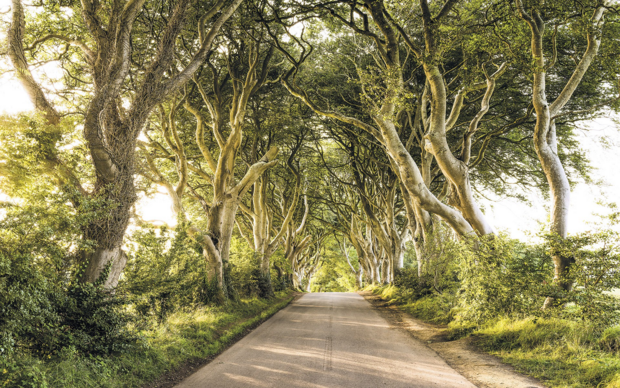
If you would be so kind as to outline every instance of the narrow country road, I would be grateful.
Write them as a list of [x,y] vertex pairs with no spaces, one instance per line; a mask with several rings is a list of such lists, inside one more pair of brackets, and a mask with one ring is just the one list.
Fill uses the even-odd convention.
[[175,388],[240,387],[350,387],[354,388],[401,387],[476,387],[447,365],[438,355],[423,344],[400,331],[391,328],[363,297],[354,293],[316,293],[303,295],[299,300],[285,308],[200,370],[179,384]]

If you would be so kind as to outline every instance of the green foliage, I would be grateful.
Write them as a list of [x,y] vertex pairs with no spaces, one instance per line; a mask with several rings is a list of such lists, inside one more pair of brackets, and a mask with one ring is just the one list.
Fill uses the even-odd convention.
[[504,318],[482,328],[473,333],[477,345],[516,366],[518,370],[544,380],[546,385],[550,387],[618,387],[620,372],[620,363],[615,349],[610,351],[609,345],[614,346],[617,336],[617,330],[611,328],[602,336],[589,322],[552,318],[535,318],[530,317],[521,319]]
[[454,315],[456,302],[456,297],[454,293],[437,293],[430,287],[426,288],[427,292],[421,293],[417,293],[413,290],[403,285],[398,286],[394,285],[377,287],[370,287],[365,290],[370,290],[384,299],[399,305],[401,309],[415,317],[426,321],[441,324],[446,324],[450,322],[454,319]]
[[420,278],[417,268],[404,268],[395,270],[394,286],[395,286],[410,293],[411,297],[417,299],[433,293],[432,277],[427,274],[423,274]]
[[[146,226],[135,231],[130,238],[127,266],[119,287],[132,296],[132,305],[140,317],[149,320],[152,316],[158,322],[163,322],[168,315],[179,310],[201,306],[214,302],[219,302],[217,287],[207,281],[206,266],[205,259],[202,254],[202,248],[189,237],[184,223],[179,222],[175,228]],[[231,244],[231,254],[225,273],[229,298],[248,297],[259,295],[260,277],[258,271],[258,258],[243,239],[233,237]]]
[[76,133],[74,120],[68,118],[53,126],[47,124],[45,118],[38,115],[21,115],[16,117],[0,116],[0,175],[0,190],[14,197],[28,198],[32,195],[33,187],[45,185],[56,190],[58,186],[70,183],[62,171],[57,169],[58,162],[62,161],[64,168],[71,170],[78,174],[89,175],[92,168],[84,164],[86,153],[83,139]]
[[[561,318],[586,321],[603,329],[618,322],[617,313],[620,309],[620,301],[611,292],[620,286],[620,276],[615,269],[620,264],[618,255],[619,235],[609,230],[583,233],[563,239],[544,234],[545,244],[529,245],[499,235],[494,238],[468,240],[456,258],[460,264],[459,319],[475,324],[483,323],[500,316],[523,317],[528,315],[543,316],[553,315]],[[555,255],[570,257],[573,263],[566,275],[572,286],[570,291],[563,290],[552,278],[553,266],[551,258]],[[542,311],[541,307],[546,297],[553,297],[557,308]]]
[[81,354],[104,355],[125,352],[141,342],[140,336],[131,329],[130,323],[134,323],[134,317],[126,312],[126,300],[118,294],[111,294],[99,284],[73,282],[64,290],[53,295],[56,313],[61,318],[57,327],[52,331],[40,331],[38,340],[44,353],[58,353],[65,348],[74,349]]
[[528,246],[518,241],[501,235],[482,239],[473,238],[466,241],[456,258],[459,264],[460,287],[459,292],[459,319],[476,324],[482,323],[499,316],[522,316],[540,309],[545,298],[544,286],[551,282],[552,266],[550,258],[544,255],[540,246]]
[[26,254],[12,255],[4,249],[0,249],[0,354],[5,358],[13,352],[15,348],[23,343],[28,344],[37,339],[40,329],[57,322],[57,317],[53,310],[49,295],[53,287],[37,266],[32,265],[32,257]]
[[324,250],[321,256],[321,264],[312,280],[311,288],[312,292],[350,292],[355,290],[355,280],[350,268],[343,254],[341,253],[336,241],[332,238],[328,238],[323,241]]
[[0,354],[7,357],[26,352],[41,355],[54,355],[68,348],[84,354],[106,354],[124,351],[139,338],[127,329],[130,318],[123,310],[124,302],[119,295],[111,295],[103,290],[99,284],[79,284],[78,260],[89,251],[90,243],[79,238],[82,226],[98,213],[86,210],[92,207],[105,208],[84,198],[77,212],[66,206],[68,196],[74,198],[72,193],[45,194],[32,190],[29,205],[4,204],[5,215],[0,222],[0,307]]
[[[490,238],[471,238],[463,241],[451,254],[452,267],[457,275],[456,287],[448,287],[441,291],[434,288],[431,274],[425,273],[420,279],[412,268],[400,271],[395,280],[396,286],[375,289],[384,298],[400,304],[402,309],[414,316],[431,322],[449,324],[451,337],[456,338],[471,334],[478,346],[501,357],[522,371],[544,380],[551,387],[620,387],[620,363],[617,357],[620,346],[620,329],[618,325],[618,250],[618,234],[608,229],[601,229],[561,239],[551,235],[541,235],[543,243],[528,245],[501,235]],[[563,290],[552,280],[553,268],[552,259],[554,255],[572,258],[573,264],[567,276],[574,286],[570,291]],[[540,309],[548,296],[555,298],[555,307],[545,310]]]
[[167,315],[182,308],[206,304],[209,300],[209,289],[206,279],[206,268],[204,259],[197,245],[187,236],[186,227],[183,223],[179,223],[174,230],[164,226],[159,228],[147,226],[137,230],[130,237],[128,259],[123,278],[119,285],[121,289],[132,295],[134,307],[139,316],[143,318],[156,317],[158,322],[162,322]]
[[553,235],[545,236],[547,243],[547,254],[570,258],[572,264],[565,276],[573,285],[572,289],[568,292],[552,284],[549,294],[555,297],[555,305],[566,305],[570,307],[562,310],[562,316],[571,319],[583,319],[604,328],[619,323],[620,301],[612,292],[620,288],[620,273],[616,270],[620,265],[620,233],[609,229],[605,229],[583,233],[563,239]]
[[605,350],[612,352],[616,352],[620,351],[620,326],[613,326],[608,328],[602,333],[598,342],[601,347]]
[[56,355],[43,358],[35,357],[25,354],[17,358],[8,359],[0,357],[0,386],[37,388],[50,387],[64,388],[68,387],[137,388],[149,383],[165,373],[181,366],[186,362],[207,358],[219,353],[244,332],[260,323],[287,305],[292,298],[288,293],[278,293],[275,299],[269,300],[254,299],[242,300],[222,306],[199,307],[191,311],[180,311],[170,314],[162,325],[155,326],[143,332],[148,347],[137,347],[122,353],[109,356],[83,355],[70,348],[66,348]]
[[454,259],[459,255],[463,248],[459,242],[455,240],[453,231],[446,225],[438,222],[433,225],[432,230],[427,232],[424,241],[419,248],[417,253],[416,262],[421,269],[422,277],[417,280],[419,292],[424,293],[424,289],[441,293],[445,290],[453,290],[458,287],[457,278],[457,265],[458,261]]
[[[90,251],[91,243],[81,239],[82,228],[93,217],[106,210],[107,206],[96,198],[81,198],[79,207],[68,206],[68,202],[76,198],[72,192],[49,192],[45,180],[29,182],[29,196],[26,204],[2,203],[0,229],[0,386],[35,387],[139,386],[188,359],[215,354],[247,327],[263,319],[285,305],[284,295],[271,302],[257,300],[233,302],[221,308],[205,306],[204,259],[180,225],[175,230],[150,228],[138,229],[130,242],[129,263],[120,288],[112,296],[98,285],[78,283],[81,258]],[[252,253],[243,242],[237,241],[239,248],[233,255],[228,276],[232,283],[243,291],[246,277],[255,267],[251,260],[241,261],[242,252]],[[184,312],[191,307],[193,312]]]
[[243,297],[251,297],[258,296],[260,292],[259,285],[259,259],[255,253],[243,238],[233,236],[231,243],[231,249],[229,265],[230,270],[229,281],[230,285],[234,288],[239,295]]

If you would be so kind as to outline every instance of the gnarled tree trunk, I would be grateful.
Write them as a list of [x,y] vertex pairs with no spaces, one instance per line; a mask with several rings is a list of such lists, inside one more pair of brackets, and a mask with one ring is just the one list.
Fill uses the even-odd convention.
[[[546,95],[546,66],[543,47],[543,42],[545,22],[535,8],[530,13],[526,12],[521,0],[515,0],[516,6],[522,19],[529,25],[531,32],[531,50],[534,63],[532,101],[536,114],[536,123],[534,131],[534,146],[549,185],[552,203],[550,232],[562,238],[567,237],[568,215],[570,200],[570,186],[564,169],[558,154],[555,120],[571,97],[597,54],[601,40],[601,31],[604,21],[603,17],[607,8],[603,2],[598,3],[590,19],[590,24],[587,28],[587,48],[572,75],[555,101],[549,105]],[[575,259],[555,253],[552,257],[554,264],[554,279],[557,285],[567,291],[571,289],[573,281],[569,277],[569,269]],[[543,307],[547,308],[552,306],[554,298],[547,298]]]
[[[110,8],[100,7],[97,1],[81,0],[83,21],[96,48],[91,48],[81,39],[73,39],[55,33],[43,39],[56,39],[78,46],[82,51],[93,80],[92,96],[89,102],[84,122],[84,132],[96,174],[94,189],[91,193],[84,193],[104,200],[109,209],[107,216],[95,220],[84,229],[85,238],[95,242],[95,247],[85,258],[85,270],[80,279],[85,282],[94,282],[107,270],[107,278],[103,280],[104,287],[115,288],[126,262],[126,257],[121,248],[124,236],[131,214],[130,210],[136,199],[134,183],[135,163],[135,151],[138,137],[153,108],[184,85],[204,61],[219,30],[240,4],[242,0],[235,0],[224,9],[224,2],[219,2],[201,17],[198,27],[200,31],[198,49],[187,65],[175,76],[167,78],[165,72],[173,66],[176,39],[185,26],[190,0],[179,0],[165,22],[157,52],[146,70],[141,76],[142,82],[138,84],[128,109],[121,109],[122,87],[131,72],[132,32],[136,17],[144,6],[145,0],[129,0]],[[36,109],[42,111],[52,125],[59,123],[59,116],[30,72],[23,49],[23,35],[25,30],[24,11],[20,0],[13,0],[13,21],[8,31],[10,57],[20,80],[33,100]],[[219,13],[210,30],[205,34],[204,24]]]

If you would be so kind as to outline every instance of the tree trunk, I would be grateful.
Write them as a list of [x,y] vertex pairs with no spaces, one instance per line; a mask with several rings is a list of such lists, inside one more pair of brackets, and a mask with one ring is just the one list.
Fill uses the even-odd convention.
[[[520,0],[514,0],[520,16],[529,26],[531,31],[531,50],[534,66],[532,100],[536,113],[536,123],[534,133],[534,146],[549,185],[552,203],[550,232],[563,239],[567,237],[568,214],[570,199],[570,188],[566,173],[559,158],[555,124],[555,117],[559,114],[571,97],[597,54],[599,48],[606,7],[600,4],[595,9],[589,21],[591,25],[587,27],[587,46],[586,50],[570,78],[554,102],[549,105],[546,94],[546,65],[544,56],[543,43],[545,23],[540,14],[534,9],[531,14],[527,13]],[[553,254],[554,267],[554,280],[559,287],[566,291],[571,289],[573,282],[568,276],[570,267],[574,263],[574,258]],[[550,297],[545,300],[543,308],[551,307],[554,299]]]
[[360,264],[360,267],[358,271],[355,274],[356,288],[359,290],[363,288],[363,278],[364,272],[362,267]]
[[261,277],[259,281],[260,296],[263,298],[270,298],[274,296],[273,286],[272,284],[270,268],[270,256],[263,254],[260,258],[260,265],[259,272]]
[[[134,162],[137,138],[153,107],[178,90],[187,82],[203,63],[220,28],[231,16],[243,0],[237,0],[223,9],[224,2],[218,3],[201,17],[200,23],[204,23],[220,12],[208,34],[201,25],[199,47],[185,68],[169,79],[164,73],[173,63],[177,38],[184,28],[190,1],[177,1],[164,23],[163,38],[147,69],[141,69],[143,82],[138,84],[128,109],[121,109],[118,105],[123,98],[122,87],[131,73],[132,30],[137,16],[143,8],[145,0],[129,1],[123,6],[115,5],[104,10],[97,1],[83,0],[81,4],[84,27],[89,35],[88,44],[78,39],[71,42],[81,49],[85,63],[90,67],[93,85],[84,121],[84,134],[96,174],[95,188],[91,195],[104,200],[109,209],[108,214],[94,221],[84,229],[84,238],[95,242],[95,250],[85,255],[86,266],[80,280],[84,282],[94,282],[98,280],[108,289],[116,286],[127,259],[121,248],[131,214],[130,210],[136,200],[134,181]],[[33,100],[36,109],[44,113],[49,123],[53,125],[58,124],[60,117],[30,73],[23,48],[23,34],[25,30],[23,7],[20,0],[13,0],[13,22],[9,30],[9,54],[20,80]],[[107,279],[99,279],[104,272],[108,272]]]
[[[493,229],[474,199],[469,178],[469,157],[471,145],[471,137],[478,128],[478,123],[484,114],[488,111],[489,101],[494,90],[496,78],[505,70],[505,63],[497,72],[487,79],[488,86],[482,104],[481,110],[472,123],[466,135],[466,140],[464,144],[462,160],[456,158],[451,151],[446,138],[446,115],[447,95],[444,79],[438,66],[434,63],[424,63],[424,70],[432,92],[432,108],[429,120],[430,124],[429,132],[426,138],[430,142],[430,147],[439,167],[454,189],[453,193],[454,197],[451,204],[456,207],[471,226],[481,235],[485,235],[494,233]],[[453,107],[453,110],[458,110],[458,107]],[[456,117],[458,112],[453,112]]]
[[309,274],[307,278],[306,291],[306,292],[310,293],[311,291],[311,285],[312,277],[314,276],[314,272],[313,272]]
[[384,258],[380,264],[379,269],[380,267],[379,273],[380,279],[378,279],[379,284],[387,284],[388,282],[388,275],[389,259],[385,258]]
[[[550,232],[564,239],[567,235],[570,198],[570,186],[565,171],[557,154],[557,143],[555,137],[555,124],[552,120],[549,124],[547,139],[543,139],[539,138],[541,131],[537,129],[534,134],[535,147],[544,172],[550,187],[550,195],[552,202]],[[570,267],[574,262],[574,258],[553,253],[552,258],[554,265],[554,280],[561,289],[568,291],[572,288],[573,281],[568,276]],[[549,297],[545,302],[543,308],[551,307],[553,300]],[[544,124],[545,115],[543,114],[541,118]]]
[[414,247],[416,255],[417,266],[417,270],[418,278],[421,278],[423,273],[424,263],[423,251],[418,240],[418,236],[413,239],[414,243]]
[[[105,249],[97,248],[92,252],[87,255],[86,266],[81,278],[81,282],[94,283],[100,280],[103,287],[107,289],[114,289],[117,285],[121,274],[127,262],[127,257],[120,247],[109,249]],[[100,278],[104,271],[109,271],[105,280]]]

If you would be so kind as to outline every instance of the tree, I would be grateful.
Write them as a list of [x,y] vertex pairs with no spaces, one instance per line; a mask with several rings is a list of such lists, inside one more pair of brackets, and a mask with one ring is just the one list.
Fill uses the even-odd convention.
[[[253,187],[258,201],[263,183],[260,179],[263,173],[277,164],[278,147],[267,142],[269,148],[263,151],[263,156],[259,158],[258,140],[265,138],[265,133],[258,134],[261,128],[255,128],[258,135],[247,170],[239,171],[240,155],[244,145],[243,134],[248,125],[246,115],[250,102],[264,97],[260,92],[263,86],[273,83],[269,80],[272,70],[273,48],[265,39],[266,32],[259,26],[241,28],[241,21],[251,16],[242,13],[236,26],[227,28],[218,43],[218,50],[210,54],[202,72],[193,79],[193,85],[171,111],[160,119],[161,134],[168,147],[152,138],[145,146],[150,150],[145,154],[151,174],[151,179],[166,186],[179,211],[183,212],[183,199],[187,188],[190,192],[189,196],[202,207],[206,221],[205,231],[194,224],[188,231],[202,246],[207,267],[208,279],[217,293],[216,299],[222,301],[229,297],[225,276],[230,250],[230,244],[239,207],[258,218],[269,215],[259,210],[255,213],[241,201]],[[177,123],[182,121],[176,110],[182,105],[192,115],[196,123],[193,137],[179,134]],[[174,173],[178,182],[174,188],[153,160],[158,158],[165,160],[173,159],[178,167]],[[205,142],[205,125],[210,125],[213,136],[211,143]],[[192,147],[192,159],[199,163],[191,163],[184,149]],[[266,224],[267,218],[261,218],[256,227],[264,232],[262,221]],[[269,267],[269,255],[265,255],[267,272]],[[274,241],[274,248],[279,241],[279,237]],[[258,236],[258,243],[265,242]]]
[[[386,66],[385,71],[386,76],[385,87],[381,100],[374,103],[372,109],[367,113],[375,124],[371,125],[359,119],[336,112],[323,109],[314,103],[306,92],[298,88],[295,83],[295,77],[298,73],[302,64],[312,52],[312,48],[304,46],[307,42],[290,34],[290,40],[303,47],[299,58],[294,57],[277,39],[275,42],[293,66],[282,78],[282,82],[292,94],[300,99],[305,103],[317,114],[355,126],[372,134],[385,148],[387,153],[394,162],[398,175],[412,202],[412,208],[419,207],[427,211],[438,215],[463,236],[473,231],[468,222],[458,213],[438,200],[428,189],[424,183],[420,170],[400,139],[394,120],[396,114],[397,102],[402,91],[402,75],[400,71],[399,53],[396,34],[385,18],[383,4],[378,2],[364,3],[383,35],[383,39],[377,35],[370,33],[380,47],[379,52]],[[281,20],[277,14],[274,19]],[[356,12],[353,8],[352,14]]]
[[[562,90],[553,102],[549,103],[546,93],[547,70],[554,65],[558,54],[556,46],[550,65],[545,62],[543,41],[546,24],[544,12],[533,6],[528,13],[520,0],[515,0],[515,5],[522,20],[526,22],[531,31],[531,53],[533,64],[532,102],[536,113],[536,123],[534,131],[534,145],[550,188],[552,205],[550,232],[563,238],[567,237],[568,217],[570,198],[570,183],[558,154],[558,146],[555,121],[562,115],[562,111],[573,95],[596,56],[601,43],[605,12],[607,11],[606,2],[601,1],[578,12],[579,22],[583,23],[587,41],[587,46],[568,81],[566,81]],[[566,255],[554,254],[553,259],[555,268],[554,279],[563,290],[570,290],[572,282],[569,278],[569,269],[575,258]],[[563,22],[556,22],[553,38],[555,46],[555,35]],[[547,298],[544,308],[552,306],[553,298]],[[561,18],[563,12],[560,8],[557,18]],[[556,10],[544,10],[551,14]]]
[[[171,74],[170,68],[179,65],[175,60],[178,39],[188,25],[192,8],[190,0],[178,0],[165,16],[157,20],[161,27],[158,43],[150,37],[142,37],[142,59],[137,62],[145,66],[134,67],[135,54],[132,49],[132,43],[140,39],[134,31],[140,12],[149,12],[148,7],[157,5],[140,0],[102,4],[98,1],[83,0],[72,15],[81,15],[81,19],[74,17],[75,26],[72,31],[57,31],[33,42],[34,46],[49,41],[59,41],[77,47],[81,69],[90,81],[89,95],[83,121],[84,137],[88,144],[95,174],[92,190],[86,191],[76,179],[70,179],[84,194],[103,199],[113,205],[107,215],[90,223],[84,230],[84,238],[95,242],[95,247],[84,260],[86,265],[82,278],[83,282],[95,282],[106,268],[110,268],[105,287],[114,288],[127,260],[121,247],[136,196],[134,182],[136,141],[153,108],[180,89],[202,65],[218,32],[243,0],[235,0],[225,8],[225,1],[217,1],[209,10],[193,9],[194,16],[202,14],[196,24],[199,33],[187,36],[193,43],[191,58],[181,69]],[[61,116],[57,108],[50,103],[41,86],[31,74],[24,48],[26,28],[24,10],[20,0],[14,0],[12,4],[12,22],[9,29],[9,56],[18,78],[29,94],[35,108],[43,114],[51,126],[57,124]],[[150,63],[142,63],[146,52],[151,59]],[[204,28],[207,21],[212,23],[208,31]]]
[[[270,206],[268,195],[269,180],[267,174],[260,177],[254,184],[252,196],[251,208],[245,208],[243,212],[248,215],[252,228],[252,244],[260,262],[261,290],[261,297],[273,297],[273,289],[270,272],[270,258],[282,243],[286,234],[292,234],[289,226],[292,222],[297,208],[302,188],[302,176],[299,170],[299,165],[295,158],[303,143],[304,139],[303,134],[297,137],[296,141],[292,147],[290,155],[287,161],[287,167],[294,177],[294,184],[292,188],[292,197],[286,196],[287,187],[283,187],[287,182],[280,181],[274,184],[280,183],[279,189],[281,198],[279,206]],[[278,211],[281,215],[282,220],[277,230],[274,221],[274,214]],[[284,254],[292,254],[291,251]],[[290,238],[295,238],[291,235]]]

